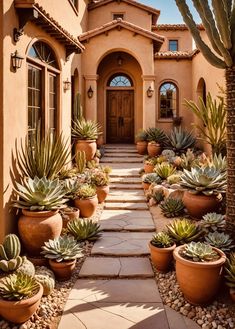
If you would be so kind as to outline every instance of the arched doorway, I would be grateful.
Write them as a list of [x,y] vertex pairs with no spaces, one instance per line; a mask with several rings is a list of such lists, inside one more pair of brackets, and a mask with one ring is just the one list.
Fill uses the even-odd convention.
[[106,100],[107,108],[107,142],[112,143],[132,143],[134,136],[134,89],[132,79],[127,75],[123,73],[116,73],[110,77],[107,84],[106,92],[107,102]]

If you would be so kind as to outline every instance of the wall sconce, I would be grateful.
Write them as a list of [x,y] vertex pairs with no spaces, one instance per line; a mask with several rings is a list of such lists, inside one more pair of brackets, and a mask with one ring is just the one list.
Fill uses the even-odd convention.
[[14,69],[15,73],[17,69],[21,68],[22,62],[24,58],[25,57],[20,56],[17,50],[15,52],[11,54],[11,60],[12,68]]
[[70,90],[71,86],[71,83],[68,79],[67,77],[67,80],[63,82],[64,86],[64,91]]
[[91,86],[90,86],[87,92],[88,98],[90,98],[90,100],[93,96],[94,91],[93,90]]
[[153,95],[154,91],[155,90],[151,88],[153,87],[149,86],[149,88],[147,90],[147,95],[150,99]]
[[118,54],[117,60],[117,64],[118,66],[122,66],[123,64],[123,59],[120,54],[119,56]]

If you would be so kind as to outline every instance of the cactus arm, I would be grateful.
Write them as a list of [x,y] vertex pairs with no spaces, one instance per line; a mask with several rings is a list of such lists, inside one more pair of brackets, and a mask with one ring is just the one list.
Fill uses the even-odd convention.
[[4,260],[8,260],[8,257],[5,250],[4,246],[1,244],[0,247],[0,258]]
[[185,0],[175,0],[179,10],[180,11],[185,23],[188,27],[195,41],[197,46],[204,56],[209,63],[214,66],[222,69],[226,68],[226,63],[221,59],[215,55],[202,39],[200,35],[199,31],[190,11],[188,6]]

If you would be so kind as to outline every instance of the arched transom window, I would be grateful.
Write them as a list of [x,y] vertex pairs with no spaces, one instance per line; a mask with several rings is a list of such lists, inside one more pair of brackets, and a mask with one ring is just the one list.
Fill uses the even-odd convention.
[[159,90],[160,108],[159,118],[162,119],[170,119],[176,116],[177,114],[177,98],[178,98],[176,85],[171,82],[166,82],[161,85]]
[[127,76],[123,74],[116,74],[109,79],[108,84],[109,87],[132,87],[133,85],[132,80]]

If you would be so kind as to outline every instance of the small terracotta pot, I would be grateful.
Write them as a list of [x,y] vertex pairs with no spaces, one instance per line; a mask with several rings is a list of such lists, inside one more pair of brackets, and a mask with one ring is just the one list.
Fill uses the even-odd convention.
[[210,212],[215,212],[219,206],[220,202],[217,198],[216,195],[207,196],[202,194],[193,194],[187,191],[185,191],[183,198],[183,202],[190,216],[197,219],[201,219],[204,215]]
[[167,272],[173,259],[173,251],[176,247],[176,245],[174,243],[171,247],[163,248],[159,248],[155,246],[150,242],[149,245],[151,257],[151,259],[154,265],[157,270],[163,272]]
[[140,141],[136,142],[136,145],[137,151],[140,155],[144,155],[147,154],[147,148],[148,142],[146,141]]
[[95,140],[76,140],[75,147],[76,152],[80,151],[84,151],[86,155],[86,159],[87,161],[91,161],[94,157],[97,149],[97,145]]
[[96,190],[98,199],[99,204],[100,203],[104,202],[107,197],[109,193],[109,186],[107,185],[105,186],[96,186]]
[[58,211],[34,211],[22,210],[22,214],[19,219],[18,224],[18,228],[20,237],[23,245],[26,251],[30,255],[35,256],[39,256],[41,251],[41,247],[45,244],[43,243],[50,239],[54,239],[60,236],[62,229],[62,218]]
[[80,216],[83,217],[87,218],[92,216],[96,210],[98,205],[98,199],[96,194],[95,196],[87,199],[82,199],[76,198],[74,201],[75,206],[80,210]]
[[148,143],[147,150],[148,150],[148,154],[150,157],[154,157],[160,154],[161,152],[161,148],[160,144],[156,143],[150,143],[152,142]]
[[54,261],[50,259],[49,258],[49,263],[50,267],[54,273],[58,281],[63,281],[68,280],[72,277],[71,276],[76,264],[76,260],[65,261],[59,262]]
[[206,304],[212,300],[215,296],[219,288],[222,277],[223,264],[225,263],[226,257],[224,253],[220,250],[216,248],[213,248],[221,257],[217,260],[209,262],[195,262],[186,259],[181,256],[180,252],[185,246],[185,245],[178,247],[174,249],[173,255],[176,261],[176,272],[177,280],[186,300],[192,304],[197,305],[201,305]]
[[155,166],[154,165],[145,163],[144,165],[144,169],[145,173],[153,173],[154,168]]
[[25,322],[35,313],[39,306],[41,298],[43,294],[43,288],[41,284],[39,284],[40,286],[39,291],[33,296],[27,299],[25,299],[18,301],[9,301],[2,299],[0,299],[0,315],[5,319],[11,322],[16,323],[23,323]]
[[70,208],[65,208],[61,210],[61,213],[63,221],[63,228],[67,228],[67,225],[69,221],[74,219],[79,218],[80,212],[80,210],[78,208],[74,207],[68,207]]
[[149,183],[142,182],[142,186],[145,191],[148,190],[151,184]]

